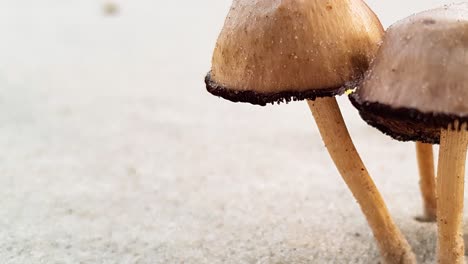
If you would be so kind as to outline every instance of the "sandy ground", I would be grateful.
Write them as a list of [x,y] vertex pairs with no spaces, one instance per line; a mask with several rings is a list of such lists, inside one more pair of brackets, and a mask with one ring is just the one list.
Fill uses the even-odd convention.
[[[0,239],[0,263],[331,263],[379,263],[379,256],[370,231],[358,207],[330,161],[305,103],[300,103],[264,108],[226,102],[206,94],[202,80],[210,65],[211,53],[230,1],[161,1],[155,0],[119,1],[120,9],[115,17],[103,16],[102,2],[92,0],[0,0],[0,150]],[[355,142],[397,222],[415,250],[421,263],[434,263],[436,226],[412,220],[421,212],[413,144],[394,142],[362,122],[345,97],[339,100]],[[394,21],[423,8],[445,3],[440,1],[389,1],[381,4],[376,0],[370,2],[386,26]]]

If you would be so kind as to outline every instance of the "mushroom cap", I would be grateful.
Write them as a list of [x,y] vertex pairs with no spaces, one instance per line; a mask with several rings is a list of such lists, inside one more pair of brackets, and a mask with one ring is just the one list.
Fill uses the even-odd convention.
[[419,141],[435,144],[440,143],[440,128],[446,128],[457,120],[459,123],[468,122],[468,2],[455,4],[417,14],[403,20],[390,27],[385,35],[383,43],[365,78],[356,92],[350,96],[351,101],[358,108],[363,119],[376,128],[400,141]]
[[308,99],[313,99],[317,97],[332,96],[343,93],[346,87],[355,85],[358,79],[362,78],[376,52],[383,35],[383,29],[377,17],[362,0],[234,0],[216,45],[212,61],[212,69],[206,78],[207,90],[213,94],[235,102],[247,102],[260,105],[284,101]]

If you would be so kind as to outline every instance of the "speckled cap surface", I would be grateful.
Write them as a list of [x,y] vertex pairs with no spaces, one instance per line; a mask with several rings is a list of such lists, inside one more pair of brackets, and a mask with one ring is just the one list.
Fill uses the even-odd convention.
[[207,90],[213,94],[235,102],[247,102],[259,105],[292,100],[313,99],[320,97],[342,94],[348,86],[354,86],[363,76],[375,54],[383,35],[383,29],[378,19],[362,0],[351,0],[234,0],[226,21],[217,42],[212,61],[212,68],[206,78]]
[[428,143],[439,143],[441,128],[446,128],[457,120],[461,123],[468,122],[468,2],[451,5],[417,14],[395,24],[388,30],[378,54],[365,77],[357,92],[350,96],[353,103],[359,110],[363,119],[376,128],[398,140],[405,141],[420,141]]

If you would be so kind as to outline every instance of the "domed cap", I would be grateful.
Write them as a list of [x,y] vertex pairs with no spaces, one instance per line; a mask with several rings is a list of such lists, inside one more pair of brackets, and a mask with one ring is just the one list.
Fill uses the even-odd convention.
[[401,21],[392,26],[388,31],[379,52],[358,91],[350,96],[353,103],[359,110],[363,119],[383,132],[398,140],[406,141],[410,140],[431,143],[438,143],[440,139],[440,128],[446,128],[457,119],[460,123],[468,121],[468,3],[447,6],[418,14]]
[[206,76],[207,90],[213,94],[235,102],[247,102],[260,105],[282,101],[299,100],[341,94],[347,86],[353,86],[357,80],[362,78],[377,50],[383,34],[383,29],[378,19],[362,0],[234,0],[223,29],[219,37],[214,53],[211,72]]

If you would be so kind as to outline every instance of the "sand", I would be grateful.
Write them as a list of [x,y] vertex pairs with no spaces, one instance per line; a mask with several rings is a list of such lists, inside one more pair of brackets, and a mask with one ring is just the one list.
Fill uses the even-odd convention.
[[[113,16],[105,16],[101,10],[104,3],[90,0],[60,1],[56,0],[32,1],[0,1],[0,150],[0,263],[328,263],[378,263],[380,259],[375,243],[358,206],[338,174],[327,154],[306,104],[301,102],[263,108],[225,102],[206,93],[202,80],[210,65],[211,53],[230,1],[116,1],[120,11]],[[413,247],[421,263],[434,263],[436,225],[413,220],[422,210],[413,144],[393,141],[366,125],[359,117],[346,98],[340,98],[340,103],[356,145],[388,204],[390,211]],[[423,8],[446,2],[426,0],[424,4],[407,1],[394,1],[379,5],[377,1],[371,1],[385,25]]]

